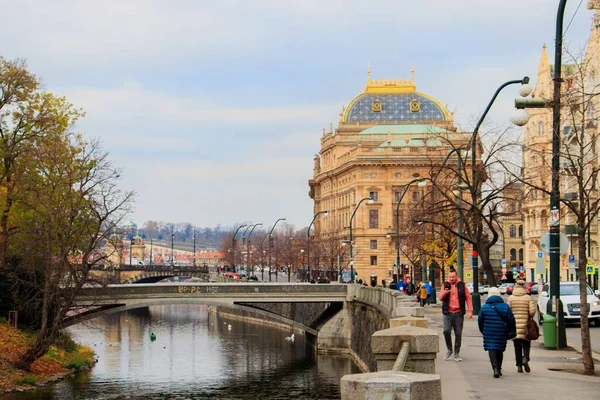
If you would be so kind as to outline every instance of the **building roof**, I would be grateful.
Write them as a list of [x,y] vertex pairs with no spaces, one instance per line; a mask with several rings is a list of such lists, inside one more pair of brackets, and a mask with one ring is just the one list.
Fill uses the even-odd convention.
[[380,134],[387,134],[389,133],[394,135],[409,134],[433,134],[448,133],[448,130],[438,126],[425,124],[385,124],[381,125],[374,125],[358,133],[361,135]]
[[353,99],[344,110],[341,122],[352,122],[375,123],[387,122],[392,123],[413,123],[423,121],[438,122],[451,121],[452,117],[444,105],[434,98],[423,93],[417,92],[414,80],[414,70],[411,70],[412,76],[410,80],[371,80],[369,70],[365,91]]

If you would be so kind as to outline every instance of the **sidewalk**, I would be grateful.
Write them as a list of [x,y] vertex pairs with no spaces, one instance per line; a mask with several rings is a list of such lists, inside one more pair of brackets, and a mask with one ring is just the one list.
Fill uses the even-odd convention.
[[[566,369],[575,370],[583,370],[581,355],[574,350],[549,350],[544,347],[542,336],[537,342],[532,342],[530,367],[531,373],[517,373],[513,346],[510,340],[504,353],[503,376],[498,379],[494,379],[488,355],[484,350],[481,334],[478,329],[476,316],[470,320],[465,317],[461,352],[462,362],[445,361],[446,346],[442,332],[442,315],[440,306],[427,306],[424,314],[429,320],[429,327],[438,331],[440,335],[440,350],[436,362],[436,373],[441,375],[443,400],[469,400],[473,399],[496,400],[505,400],[509,398],[516,398],[520,400],[559,399],[557,398],[597,399],[600,392],[600,376],[588,376],[561,371]],[[600,360],[596,360],[596,370],[600,371]]]

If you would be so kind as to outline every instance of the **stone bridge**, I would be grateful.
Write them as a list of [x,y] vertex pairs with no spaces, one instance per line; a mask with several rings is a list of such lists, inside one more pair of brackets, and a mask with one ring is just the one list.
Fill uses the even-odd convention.
[[123,283],[155,283],[168,278],[179,276],[193,277],[205,281],[209,281],[209,271],[208,267],[201,266],[197,267],[189,266],[176,266],[164,265],[142,266],[133,266],[126,265],[118,267],[111,267],[95,266],[91,268],[90,274],[92,278],[104,283],[118,284]]
[[380,287],[372,288],[353,284],[263,283],[236,282],[232,283],[183,283],[129,284],[109,285],[105,287],[85,287],[79,293],[77,299],[78,308],[74,309],[65,322],[65,327],[102,314],[149,306],[168,304],[203,304],[223,308],[226,312],[238,315],[242,318],[268,320],[306,332],[308,343],[319,351],[350,353],[365,371],[376,371],[376,360],[371,348],[371,336],[377,331],[390,328],[390,320],[397,317],[411,318],[422,315],[422,309],[413,307],[415,298],[408,298],[396,291]]

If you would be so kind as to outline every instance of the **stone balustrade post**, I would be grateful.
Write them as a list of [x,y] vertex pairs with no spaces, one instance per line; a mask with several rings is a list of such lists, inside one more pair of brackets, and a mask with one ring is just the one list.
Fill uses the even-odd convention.
[[377,367],[377,371],[382,371],[391,370],[398,355],[403,342],[408,342],[410,347],[409,351],[408,362],[412,372],[431,374],[435,373],[435,363],[436,355],[439,350],[439,337],[437,331],[415,326],[406,325],[387,329],[375,332],[371,338],[371,349],[375,357]]

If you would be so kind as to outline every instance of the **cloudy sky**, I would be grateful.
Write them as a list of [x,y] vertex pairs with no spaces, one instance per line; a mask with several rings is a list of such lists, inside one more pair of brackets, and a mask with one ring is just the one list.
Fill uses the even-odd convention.
[[[174,222],[190,222],[199,226],[231,225],[243,221],[263,222],[266,226],[283,216],[298,227],[307,226],[312,216],[312,203],[307,194],[314,156],[319,150],[321,129],[336,121],[342,107],[363,90],[369,60],[373,78],[408,78],[414,62],[418,90],[436,97],[454,111],[459,125],[470,129],[498,86],[504,81],[528,75],[535,79],[542,45],[547,42],[552,59],[557,0],[362,0],[102,0],[0,0],[2,15],[1,56],[26,58],[32,71],[43,79],[46,88],[85,109],[88,115],[78,128],[90,136],[100,137],[115,163],[124,169],[122,186],[137,192],[133,221],[140,223],[150,219]],[[565,26],[572,20],[564,41],[574,50],[581,49],[587,39],[593,14],[579,0],[572,0],[567,8]],[[495,123],[504,123],[510,114],[516,87],[499,98],[488,118]]]

